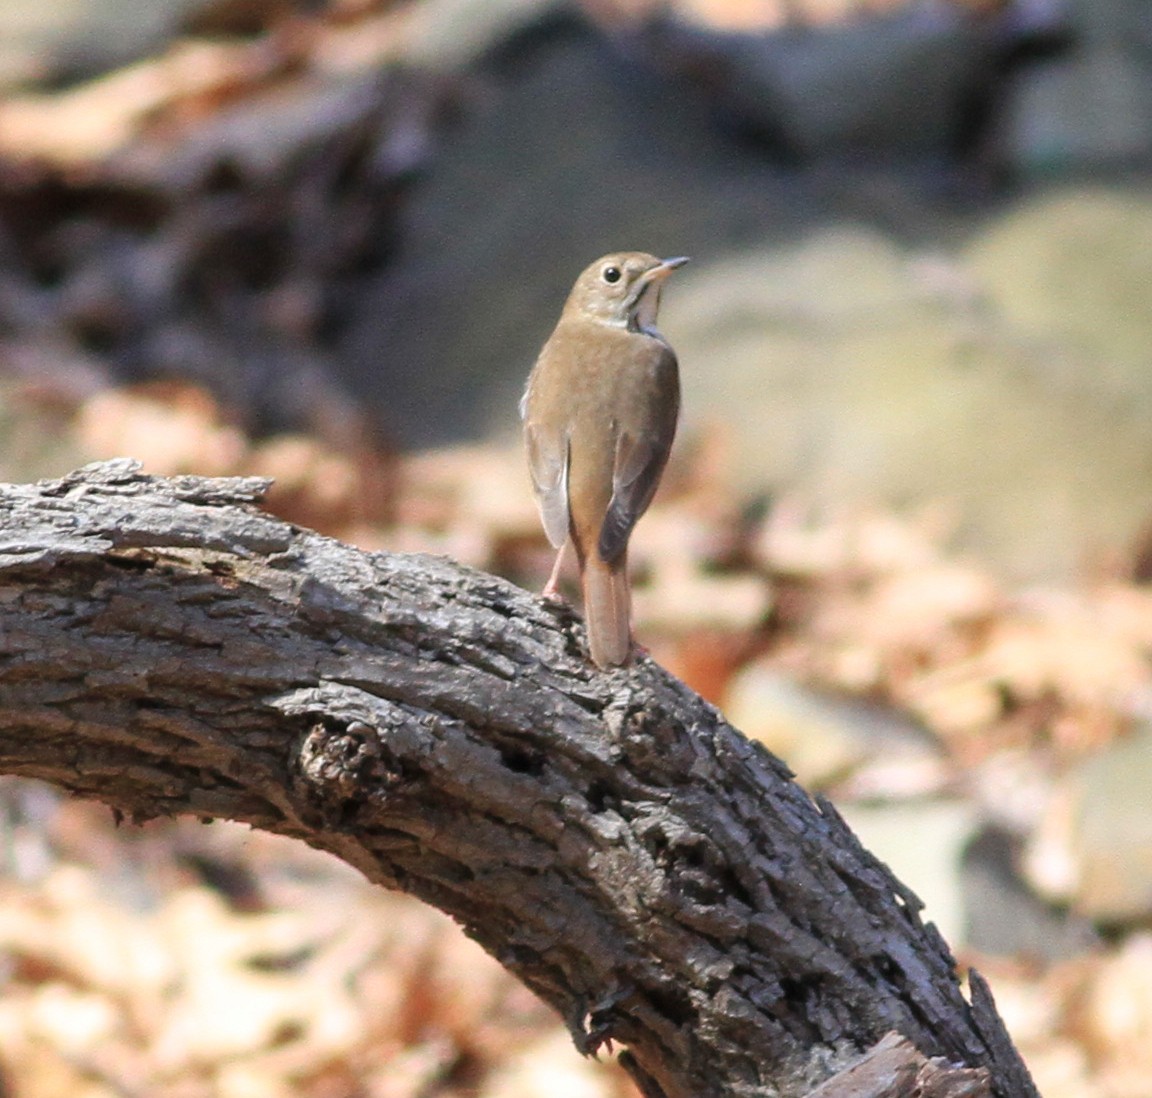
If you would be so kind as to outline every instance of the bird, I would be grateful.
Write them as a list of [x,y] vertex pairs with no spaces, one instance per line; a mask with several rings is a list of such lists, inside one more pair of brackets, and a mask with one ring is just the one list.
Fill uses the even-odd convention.
[[590,264],[577,278],[556,325],[531,370],[520,407],[530,475],[544,530],[558,556],[543,595],[554,598],[565,557],[574,552],[580,571],[590,658],[601,670],[629,663],[632,653],[631,598],[627,567],[628,543],[634,527],[653,499],[672,447],[680,411],[679,365],[674,351],[655,326],[662,287],[666,277],[689,261],[685,256],[663,259],[641,251],[609,254]]

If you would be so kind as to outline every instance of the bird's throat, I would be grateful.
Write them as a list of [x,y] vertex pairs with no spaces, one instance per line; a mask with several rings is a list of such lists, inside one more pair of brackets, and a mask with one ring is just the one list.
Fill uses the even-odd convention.
[[656,323],[660,299],[660,286],[655,283],[650,283],[643,286],[637,299],[628,311],[628,319],[627,326],[629,330],[657,336]]

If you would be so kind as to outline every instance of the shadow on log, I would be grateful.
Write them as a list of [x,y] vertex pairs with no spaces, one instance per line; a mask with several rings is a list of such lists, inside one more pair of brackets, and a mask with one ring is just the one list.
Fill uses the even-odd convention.
[[505,582],[439,558],[365,553],[270,517],[255,506],[268,484],[259,479],[152,478],[121,460],[92,466],[57,481],[0,488],[0,771],[41,779],[102,800],[133,820],[178,813],[235,819],[330,850],[381,885],[411,893],[443,910],[565,1018],[578,1048],[588,1054],[615,1041],[644,1094],[669,1098],[760,1096],[992,1095],[1021,1098],[1037,1094],[977,974],[969,1003],[962,994],[947,945],[918,915],[919,901],[861,846],[828,802],[808,797],[781,763],[729,726],[715,709],[645,658],[632,669],[598,673],[584,657],[579,622]]

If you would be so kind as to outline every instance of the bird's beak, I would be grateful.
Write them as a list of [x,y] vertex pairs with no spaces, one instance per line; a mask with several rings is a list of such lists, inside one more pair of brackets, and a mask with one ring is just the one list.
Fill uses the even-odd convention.
[[663,280],[675,270],[688,262],[688,257],[674,257],[663,260],[643,273],[636,281],[625,307],[630,326],[643,330],[654,327]]
[[689,257],[681,256],[662,260],[658,265],[650,269],[644,276],[644,282],[661,281],[674,271],[689,262]]

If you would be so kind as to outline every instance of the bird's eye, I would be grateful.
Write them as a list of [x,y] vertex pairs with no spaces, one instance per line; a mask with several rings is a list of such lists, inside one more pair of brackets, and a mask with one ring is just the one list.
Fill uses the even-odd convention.
[[606,266],[602,273],[602,278],[606,283],[613,284],[617,283],[621,277],[621,272],[619,268],[615,266]]

